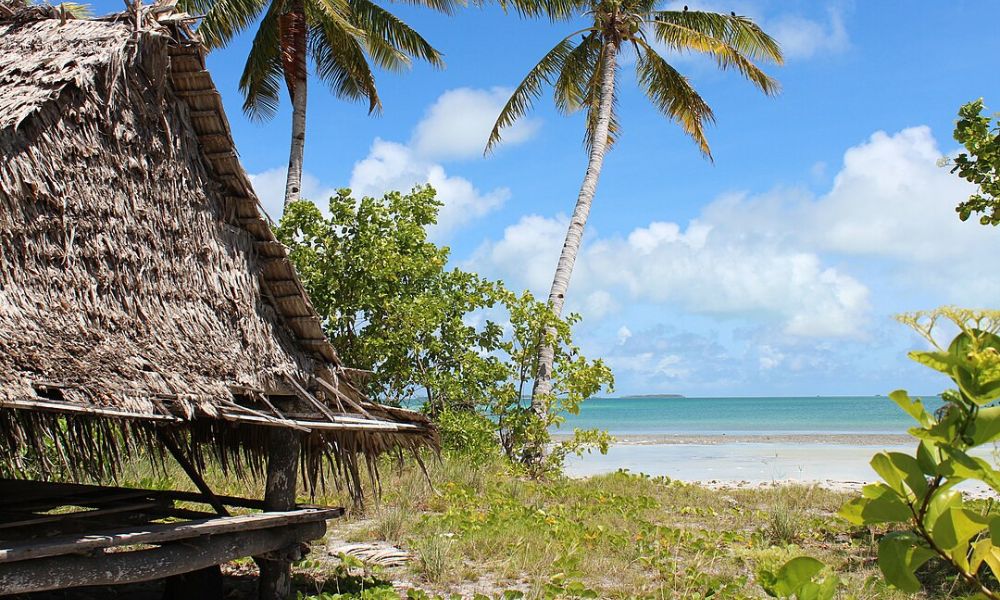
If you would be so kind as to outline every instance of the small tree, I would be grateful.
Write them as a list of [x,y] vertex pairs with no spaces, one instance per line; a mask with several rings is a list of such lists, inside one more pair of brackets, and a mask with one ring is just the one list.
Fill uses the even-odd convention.
[[[578,414],[584,400],[605,390],[613,389],[613,376],[609,367],[601,360],[588,360],[572,341],[572,328],[581,318],[575,313],[563,319],[556,315],[545,302],[538,301],[528,292],[517,295],[507,291],[502,300],[509,314],[512,335],[500,345],[508,358],[506,362],[508,373],[506,382],[497,389],[488,408],[497,421],[502,448],[507,456],[527,466],[531,474],[537,476],[561,469],[565,457],[571,453],[580,454],[595,447],[605,454],[612,439],[605,431],[576,429],[572,438],[555,445],[542,457],[537,454],[550,443],[550,429],[559,427],[565,420],[564,414]],[[554,365],[551,391],[542,398],[541,412],[529,402],[527,394],[539,368],[537,350],[541,342],[550,345],[554,353]]]
[[503,285],[457,269],[446,269],[450,249],[428,242],[426,228],[435,223],[440,204],[431,187],[418,187],[408,194],[392,192],[379,199],[367,197],[357,201],[344,189],[330,199],[328,219],[311,201],[291,204],[277,230],[277,235],[290,249],[290,254],[319,314],[324,318],[324,329],[347,364],[374,372],[366,391],[378,400],[397,405],[412,401],[417,394],[426,394],[429,413],[436,415],[447,407],[469,410],[487,403],[490,390],[506,376],[502,362],[491,354],[500,348],[503,328],[488,319],[480,328],[468,322],[471,314],[495,306]]
[[[562,319],[528,293],[516,295],[501,284],[458,269],[446,269],[450,249],[428,242],[426,228],[435,223],[440,204],[431,187],[417,187],[410,194],[389,193],[381,198],[354,199],[346,189],[330,199],[328,218],[311,202],[290,204],[276,231],[288,249],[332,342],[348,365],[373,371],[367,393],[381,401],[398,405],[414,402],[418,395],[426,395],[425,410],[441,423],[445,441],[472,446],[482,455],[483,431],[488,427],[499,441],[504,454],[513,460],[526,461],[549,443],[549,429],[563,423],[563,413],[578,413],[583,400],[612,385],[611,370],[600,360],[588,361],[573,343],[571,331],[579,316]],[[556,358],[552,392],[546,396],[543,418],[537,419],[524,399],[537,372],[536,348],[543,342],[553,345]],[[533,475],[558,468],[567,454],[595,446],[605,452],[610,438],[601,431],[580,431],[570,440],[556,445],[546,461],[530,461]]]
[[980,224],[997,226],[1000,222],[1000,120],[984,115],[985,107],[982,99],[962,105],[959,111],[959,117],[954,134],[955,139],[965,147],[966,151],[961,153],[954,159],[952,172],[977,186],[977,191],[955,209],[964,222],[974,213],[980,214]]

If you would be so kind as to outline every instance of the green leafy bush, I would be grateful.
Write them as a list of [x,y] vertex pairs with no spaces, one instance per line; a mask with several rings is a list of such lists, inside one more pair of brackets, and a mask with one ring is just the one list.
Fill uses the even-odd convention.
[[[428,241],[427,228],[435,223],[441,204],[427,185],[405,194],[391,192],[378,199],[366,197],[356,201],[346,189],[329,199],[329,217],[308,201],[289,205],[275,233],[289,247],[290,255],[324,323],[324,328],[347,365],[373,372],[364,391],[381,402],[409,406],[424,398],[424,409],[439,423],[445,450],[487,458],[501,451],[512,460],[524,462],[535,475],[558,469],[568,453],[580,453],[595,447],[605,452],[611,438],[599,430],[576,432],[571,440],[555,445],[543,461],[526,460],[549,443],[549,429],[561,425],[564,413],[576,413],[586,398],[612,386],[611,370],[601,360],[589,361],[572,342],[572,328],[579,320],[578,314],[562,319],[528,293],[514,294],[502,284],[459,269],[446,269],[450,250]],[[523,400],[535,375],[537,349],[544,340],[557,349],[552,392],[538,414]]]
[[984,225],[1000,225],[1000,122],[982,113],[985,109],[982,99],[964,105],[960,108],[959,117],[954,133],[955,138],[966,149],[955,158],[952,172],[977,186],[977,191],[956,208],[961,220],[965,221],[974,213],[980,213],[980,222]]
[[475,461],[481,461],[496,457],[500,455],[497,437],[497,427],[495,423],[479,412],[446,410],[437,416],[437,421],[443,451],[454,455],[467,457]]
[[[847,503],[839,514],[855,524],[888,524],[904,528],[886,535],[879,541],[878,564],[888,583],[906,592],[917,592],[921,586],[915,572],[934,557],[950,566],[966,584],[983,597],[997,600],[1000,595],[984,583],[986,568],[1000,576],[1000,515],[968,504],[957,486],[973,480],[1000,492],[1000,473],[985,460],[972,455],[969,451],[1000,438],[1000,406],[994,405],[1000,394],[1000,312],[947,308],[900,317],[931,344],[932,350],[910,352],[910,358],[951,378],[958,388],[941,394],[946,404],[932,416],[921,402],[899,389],[889,397],[918,423],[908,431],[919,441],[915,453],[882,452],[875,455],[870,464],[884,481],[863,487],[862,496]],[[941,323],[957,327],[958,333],[946,348],[937,342]]]

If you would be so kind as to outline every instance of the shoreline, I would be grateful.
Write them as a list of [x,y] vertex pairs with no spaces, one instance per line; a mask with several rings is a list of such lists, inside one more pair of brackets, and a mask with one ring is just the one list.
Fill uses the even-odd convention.
[[[612,434],[615,440],[612,446],[690,445],[753,444],[833,445],[862,446],[901,446],[916,443],[913,437],[906,434],[854,433],[814,433],[720,434],[677,434],[652,433],[648,434]],[[565,441],[572,438],[572,434],[559,432],[551,435],[553,442]]]

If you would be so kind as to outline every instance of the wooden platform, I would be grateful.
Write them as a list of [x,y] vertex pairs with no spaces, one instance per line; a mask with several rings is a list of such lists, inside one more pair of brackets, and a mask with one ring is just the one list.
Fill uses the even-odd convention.
[[[324,535],[326,520],[343,515],[343,508],[302,507],[287,512],[262,512],[221,517],[210,513],[174,506],[175,501],[206,502],[199,493],[94,486],[0,479],[0,596],[86,585],[106,585],[144,581],[195,571],[241,557],[266,555]],[[262,508],[260,501],[221,496],[222,504],[245,509]]]

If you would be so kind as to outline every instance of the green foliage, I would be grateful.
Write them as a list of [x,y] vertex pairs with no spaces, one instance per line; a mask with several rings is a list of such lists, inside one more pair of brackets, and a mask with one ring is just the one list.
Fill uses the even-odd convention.
[[[366,393],[384,403],[412,405],[423,395],[426,409],[440,424],[445,450],[486,457],[499,445],[507,457],[520,461],[549,442],[549,430],[564,422],[563,413],[577,414],[585,399],[613,386],[612,372],[602,360],[588,361],[572,341],[572,327],[580,320],[577,314],[562,320],[529,293],[515,294],[499,283],[459,269],[446,269],[450,251],[427,240],[427,228],[435,223],[440,204],[431,187],[419,187],[407,194],[389,193],[380,199],[367,197],[357,201],[344,189],[330,199],[328,218],[310,201],[290,204],[275,233],[287,245],[298,272],[324,322],[324,328],[346,364],[372,372]],[[565,456],[595,447],[605,452],[611,439],[604,431],[576,431],[572,439],[555,445],[545,460],[530,466],[535,475],[560,468]],[[536,350],[543,341],[555,347],[554,387],[537,414],[522,400],[536,374]]]
[[391,583],[380,577],[377,568],[370,567],[358,558],[340,552],[337,556],[337,563],[331,570],[325,562],[309,559],[301,560],[295,564],[297,574],[311,574],[317,589],[317,595],[305,595],[301,592],[296,593],[296,600],[346,600],[356,598],[366,600],[395,600],[394,592]]
[[312,202],[299,202],[289,206],[275,233],[290,248],[290,254],[331,339],[346,364],[373,372],[367,393],[383,402],[399,405],[412,402],[417,394],[424,394],[433,415],[447,407],[469,410],[486,403],[493,386],[506,375],[502,362],[492,353],[500,348],[502,328],[491,320],[478,328],[465,322],[470,313],[495,306],[502,292],[502,286],[458,269],[446,269],[450,249],[428,242],[426,228],[434,224],[440,204],[430,187],[415,188],[409,195],[392,192],[379,199],[367,197],[357,202],[346,189],[329,199],[329,219]]
[[977,191],[955,209],[964,222],[974,213],[980,214],[980,223],[984,225],[1000,225],[1000,121],[983,114],[985,107],[982,99],[962,105],[959,111],[959,118],[954,133],[954,138],[964,146],[966,151],[961,153],[955,158],[952,172],[977,186]]
[[479,412],[450,410],[446,410],[439,414],[436,421],[441,438],[442,450],[448,454],[467,457],[473,460],[482,461],[499,455],[499,447],[497,441],[497,427],[495,423]]
[[[502,299],[508,312],[512,331],[511,336],[500,345],[508,359],[506,363],[508,371],[506,381],[496,389],[488,405],[488,410],[497,420],[501,443],[506,455],[527,465],[533,476],[559,470],[566,456],[571,453],[580,454],[595,447],[605,454],[612,438],[605,432],[594,430],[575,430],[573,438],[555,445],[541,462],[528,455],[548,443],[550,429],[561,425],[565,420],[564,413],[578,414],[583,401],[605,389],[612,390],[613,376],[609,367],[600,359],[592,361],[585,358],[572,340],[572,326],[581,320],[575,313],[562,320],[545,303],[537,301],[528,291],[519,295],[507,292]],[[542,411],[538,414],[523,400],[537,369],[537,350],[543,343],[552,346],[555,355],[551,394],[538,399]]]
[[825,568],[824,564],[817,559],[805,556],[801,556],[786,562],[776,573],[762,568],[758,573],[758,580],[768,595],[778,598],[794,598],[798,600],[832,600],[839,584],[839,578],[835,575],[829,575],[822,578],[817,578]]
[[[860,497],[849,501],[840,511],[841,516],[857,525],[891,524],[906,528],[883,536],[878,547],[878,563],[887,581],[900,590],[914,593],[922,587],[915,573],[933,557],[945,562],[975,591],[987,598],[998,599],[1000,594],[983,584],[986,568],[1000,575],[1000,531],[1000,518],[987,507],[985,511],[967,503],[956,485],[975,480],[1000,492],[1000,473],[986,461],[969,454],[969,450],[1000,438],[1000,407],[991,405],[1000,395],[1000,312],[947,308],[928,313],[917,313],[901,317],[901,321],[911,326],[928,341],[934,350],[910,352],[913,359],[950,377],[959,388],[942,394],[945,405],[934,416],[904,391],[893,392],[889,397],[918,423],[909,432],[919,441],[915,453],[882,452],[875,455],[870,464],[883,481],[865,486]],[[941,320],[950,322],[960,332],[947,347],[942,347],[935,338]]]

